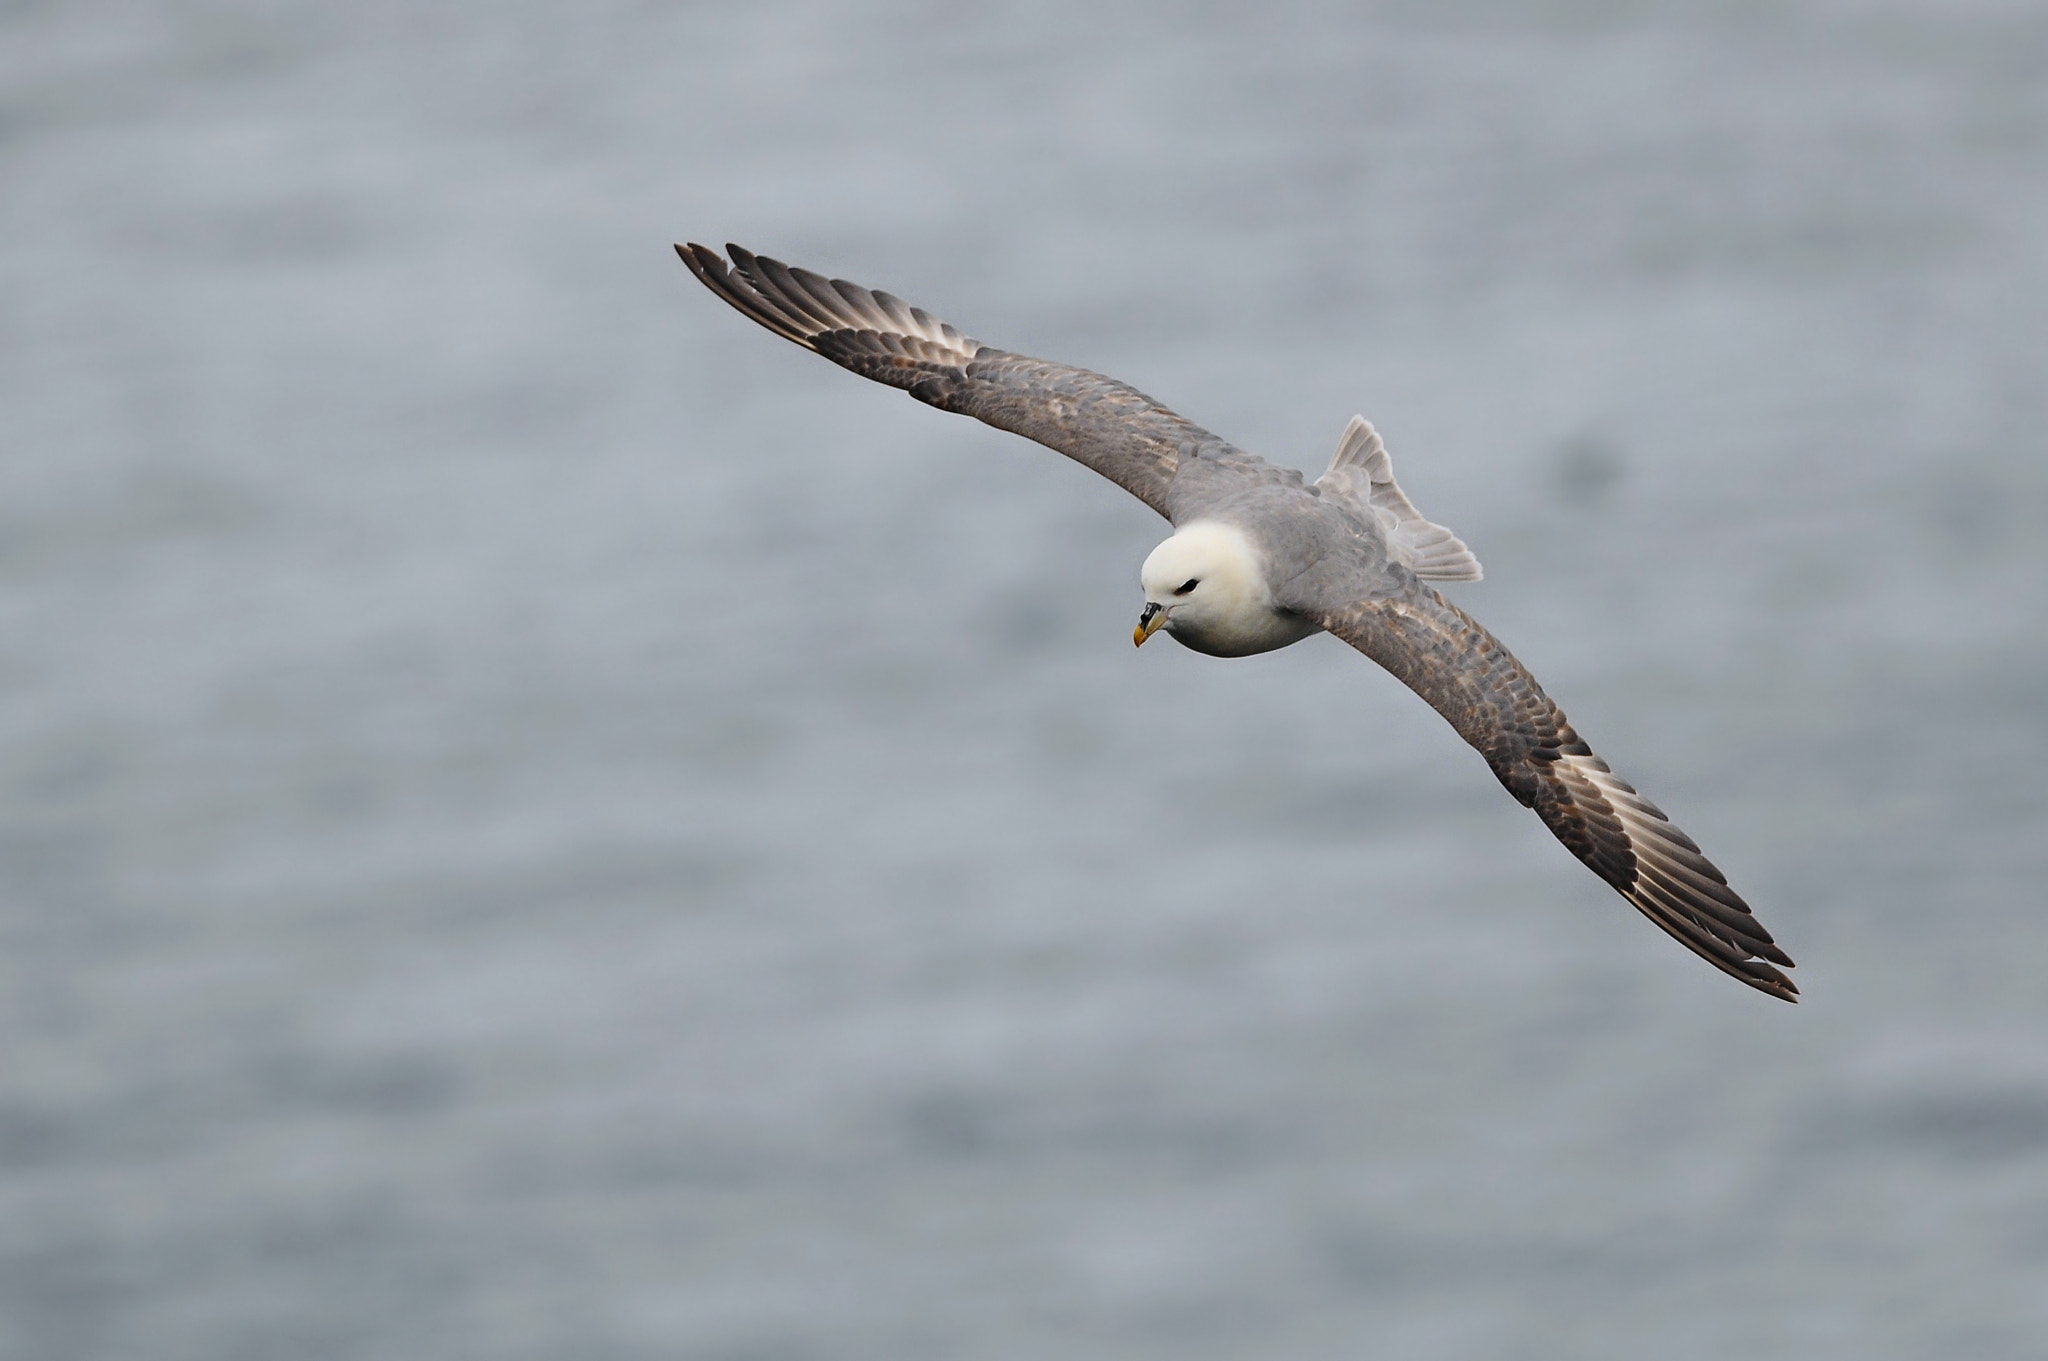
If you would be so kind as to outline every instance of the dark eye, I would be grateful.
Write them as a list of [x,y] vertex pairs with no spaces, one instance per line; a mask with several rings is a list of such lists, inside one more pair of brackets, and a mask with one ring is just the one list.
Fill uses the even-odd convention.
[[1195,590],[1198,585],[1198,579],[1191,578],[1173,591],[1176,596],[1184,596]]

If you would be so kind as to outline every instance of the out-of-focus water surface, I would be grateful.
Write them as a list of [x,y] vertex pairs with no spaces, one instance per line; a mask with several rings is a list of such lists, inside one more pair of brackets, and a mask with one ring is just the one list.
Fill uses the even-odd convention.
[[[81,0],[0,17],[0,978],[0,1357],[385,1358],[2037,1357],[2048,1353],[2048,718],[2048,384],[2048,20],[2021,4],[1486,4],[1171,6],[122,5]],[[1798,1009],[1743,990],[1664,939],[1566,855],[1417,699],[1330,639],[1235,664],[1128,642],[1151,514],[1051,453],[867,385],[748,325],[693,283],[668,246],[726,240],[892,290],[994,343],[1106,369],[1266,457],[1318,469],[1353,410],[1376,420],[1418,505],[1474,544],[1489,580],[1453,594],[1519,651],[1597,746],[1706,846],[1801,962]]]

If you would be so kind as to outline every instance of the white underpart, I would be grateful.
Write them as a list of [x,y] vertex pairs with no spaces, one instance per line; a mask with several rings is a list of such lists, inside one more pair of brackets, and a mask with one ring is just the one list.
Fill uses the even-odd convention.
[[[1147,602],[1168,610],[1166,628],[1181,644],[1210,655],[1241,656],[1274,650],[1317,632],[1319,626],[1279,609],[1264,575],[1262,555],[1242,529],[1216,521],[1196,521],[1182,527],[1150,553],[1139,573]],[[1176,592],[1189,581],[1197,582],[1195,589],[1183,595]]]

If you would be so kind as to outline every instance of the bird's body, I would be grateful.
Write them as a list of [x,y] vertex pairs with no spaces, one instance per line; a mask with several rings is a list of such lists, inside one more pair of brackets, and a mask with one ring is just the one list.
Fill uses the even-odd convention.
[[1479,562],[1451,532],[1423,518],[1394,481],[1389,457],[1369,423],[1353,417],[1328,471],[1315,481],[1248,455],[1127,386],[1092,372],[985,347],[895,298],[728,247],[735,270],[713,251],[692,244],[677,251],[705,286],[758,323],[864,376],[907,390],[923,401],[1029,437],[1085,464],[1146,502],[1176,526],[1140,569],[1146,601],[1135,641],[1164,629],[1193,650],[1223,657],[1256,655],[1326,630],[1374,660],[1432,704],[1485,759],[1503,785],[1589,867],[1659,926],[1719,969],[1760,990],[1793,1001],[1798,990],[1776,966],[1792,964],[1696,845],[1595,755],[1507,648],[1428,583],[1479,579]]

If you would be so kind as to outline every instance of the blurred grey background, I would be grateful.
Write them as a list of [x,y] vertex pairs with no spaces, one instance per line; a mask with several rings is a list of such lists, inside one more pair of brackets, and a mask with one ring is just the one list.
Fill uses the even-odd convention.
[[[2048,1354],[2048,924],[2043,908],[2048,570],[2048,10],[2004,3],[1445,4],[130,5],[64,0],[0,16],[0,1005],[0,1356],[13,1359],[447,1358],[2036,1357]],[[1706,845],[1802,964],[1797,1009],[1745,991],[1667,941],[1562,851],[1419,700],[1329,639],[1234,664],[1131,643],[1138,564],[1165,526],[1056,455],[867,385],[750,326],[693,283],[669,246],[727,240],[900,294],[993,343],[1105,369],[1273,460],[1319,469],[1354,410],[1378,423],[1419,506],[1473,543],[1489,580],[1453,593],[1519,652],[1597,746]]]

